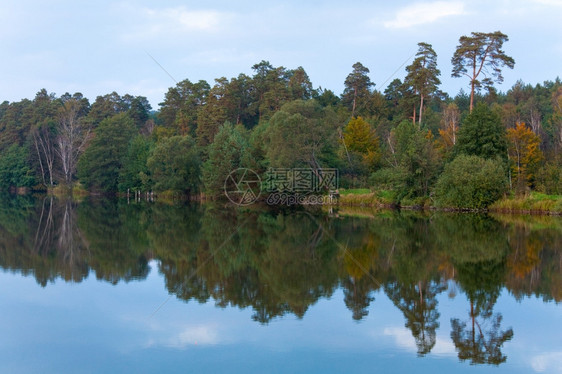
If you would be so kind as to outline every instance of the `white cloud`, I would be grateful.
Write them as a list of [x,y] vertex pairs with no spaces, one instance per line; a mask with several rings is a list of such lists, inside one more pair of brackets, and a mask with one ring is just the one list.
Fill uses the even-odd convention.
[[562,373],[562,352],[551,352],[534,356],[531,360],[531,366],[535,372],[543,372]]
[[532,0],[533,2],[538,3],[543,5],[552,6],[562,6],[562,0]]
[[145,9],[144,11],[149,21],[152,21],[152,27],[158,31],[158,29],[170,28],[179,28],[187,31],[191,30],[212,31],[216,29],[220,24],[221,16],[219,12],[212,10],[198,10],[192,11],[188,10],[184,7],[178,7],[176,8],[167,8],[155,10],[151,9]]
[[179,329],[173,324],[164,324],[151,322],[148,326],[150,333],[143,345],[144,348],[156,346],[166,347],[178,349],[184,349],[190,346],[201,345],[214,345],[219,344],[222,340],[219,336],[219,330],[217,325],[213,323],[206,323],[190,325],[185,325]]
[[404,349],[412,352],[416,352],[417,348],[414,339],[411,334],[410,331],[404,328],[396,327],[388,327],[383,330],[383,335],[390,336],[394,338],[396,344],[400,347]]
[[[383,330],[383,334],[393,338],[397,346],[411,352],[417,352],[417,348],[414,337],[412,335],[411,331],[402,327],[388,327]],[[455,356],[456,354],[454,344],[447,338],[436,336],[436,342],[431,351],[432,354],[443,356]]]
[[398,10],[394,19],[384,22],[384,26],[388,28],[406,28],[423,24],[432,23],[444,17],[466,14],[464,7],[464,3],[458,1],[454,2],[436,1],[437,2],[425,3],[419,3],[408,6]]
[[161,40],[167,38],[171,38],[188,37],[194,34],[216,34],[224,30],[226,24],[231,17],[228,13],[221,12],[217,10],[210,9],[196,10],[189,9],[183,6],[168,8],[157,9],[147,8],[136,9],[126,5],[119,8],[119,14],[128,13],[130,18],[130,12],[134,12],[138,14],[134,18],[138,20],[124,33],[123,38],[126,40]]
[[175,348],[184,348],[190,345],[214,345],[219,342],[218,333],[216,326],[206,325],[200,325],[198,326],[192,326],[184,328],[180,333],[170,339],[167,343],[168,346]]

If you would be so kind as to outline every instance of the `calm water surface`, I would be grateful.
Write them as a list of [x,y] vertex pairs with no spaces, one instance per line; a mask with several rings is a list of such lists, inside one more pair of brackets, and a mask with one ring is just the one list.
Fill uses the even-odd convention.
[[243,211],[217,206],[180,206],[91,199],[80,203],[43,197],[2,197],[0,201],[0,373],[153,373],[288,372],[431,373],[562,373],[562,218],[432,214],[344,210],[331,214],[306,210],[277,212],[254,208]]

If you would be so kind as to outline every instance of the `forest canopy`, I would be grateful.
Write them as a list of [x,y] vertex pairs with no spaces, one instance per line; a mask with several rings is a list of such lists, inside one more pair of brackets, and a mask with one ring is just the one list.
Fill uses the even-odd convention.
[[[156,111],[145,97],[113,92],[91,101],[80,93],[57,95],[41,88],[34,99],[0,103],[0,190],[44,190],[77,186],[95,192],[113,194],[130,190],[164,192],[182,195],[204,193],[207,197],[220,198],[224,179],[231,169],[245,167],[262,174],[270,167],[324,169],[339,169],[341,187],[387,191],[397,204],[432,199],[436,192],[447,205],[461,207],[488,205],[490,200],[466,201],[457,190],[459,177],[479,194],[486,193],[478,189],[492,182],[503,188],[494,191],[494,198],[509,191],[520,194],[534,190],[559,195],[562,175],[562,84],[559,78],[532,86],[519,79],[507,92],[498,92],[493,85],[503,80],[502,69],[514,68],[515,62],[502,48],[509,38],[497,31],[461,36],[452,60],[452,77],[467,78],[468,93],[461,89],[454,97],[440,90],[440,75],[449,74],[437,66],[437,54],[429,43],[420,42],[413,60],[405,69],[405,80],[395,79],[385,87],[376,87],[369,76],[378,74],[359,62],[352,65],[348,77],[341,77],[345,88],[340,94],[313,85],[303,67],[288,68],[261,61],[252,67],[253,75],[240,74],[231,78],[221,77],[212,82],[183,80],[169,88]],[[496,175],[480,175],[477,181],[462,174],[472,161],[489,167]]]

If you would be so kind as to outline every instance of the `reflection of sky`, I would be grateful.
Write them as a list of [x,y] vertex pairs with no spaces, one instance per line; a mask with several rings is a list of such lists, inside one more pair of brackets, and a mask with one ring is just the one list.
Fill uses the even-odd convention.
[[[78,285],[59,281],[44,288],[39,287],[33,278],[9,273],[0,273],[0,373],[121,372],[385,372],[489,372],[498,373],[529,372],[562,373],[562,319],[561,306],[532,298],[518,302],[504,291],[494,310],[503,314],[502,331],[512,326],[515,338],[504,345],[503,351],[509,358],[501,367],[473,366],[466,362],[459,364],[450,335],[450,318],[468,319],[469,305],[463,293],[450,300],[445,292],[439,296],[440,327],[437,331],[436,345],[428,356],[417,359],[415,343],[410,331],[404,327],[404,317],[382,292],[377,293],[366,318],[360,322],[352,321],[351,313],[344,305],[342,291],[337,291],[329,300],[323,299],[309,308],[302,321],[291,315],[274,321],[265,326],[252,321],[252,309],[216,308],[212,302],[203,305],[193,301],[187,304],[172,297],[168,300],[161,274],[153,270],[145,281],[116,285],[96,281],[93,276]],[[161,309],[151,317],[152,313],[164,303]]]

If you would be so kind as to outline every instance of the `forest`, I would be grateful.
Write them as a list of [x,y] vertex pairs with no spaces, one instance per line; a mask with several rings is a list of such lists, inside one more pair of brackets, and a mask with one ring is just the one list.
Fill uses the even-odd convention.
[[41,88],[34,99],[0,103],[0,190],[15,192],[36,191],[83,191],[112,195],[129,191],[152,191],[163,196],[204,196],[208,199],[222,199],[225,179],[234,168],[249,168],[262,175],[270,168],[310,168],[316,172],[324,168],[338,168],[341,189],[368,189],[383,195],[397,205],[429,205],[464,208],[485,208],[502,197],[534,194],[562,195],[562,83],[559,78],[532,86],[519,79],[507,92],[496,91],[494,84],[503,82],[502,69],[514,69],[515,61],[502,49],[509,36],[497,31],[490,33],[475,32],[461,38],[451,61],[452,71],[442,73],[466,81],[468,88],[452,96],[440,90],[441,76],[436,53],[429,43],[419,43],[417,53],[405,68],[405,79],[393,79],[384,87],[376,87],[369,76],[370,70],[360,62],[353,63],[341,94],[313,85],[303,67],[276,67],[265,60],[252,66],[253,74],[217,78],[214,82],[182,80],[168,90],[158,110],[154,110],[145,97],[113,92],[91,101],[80,93],[57,95]]

